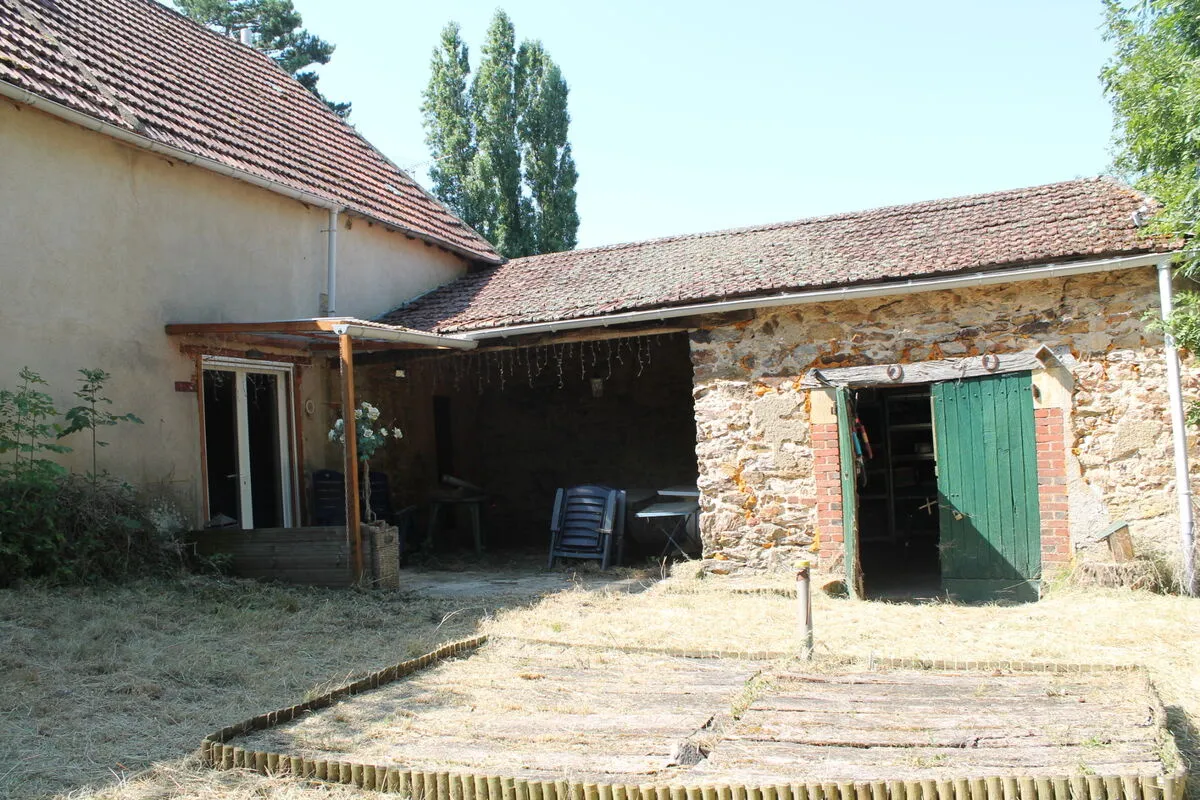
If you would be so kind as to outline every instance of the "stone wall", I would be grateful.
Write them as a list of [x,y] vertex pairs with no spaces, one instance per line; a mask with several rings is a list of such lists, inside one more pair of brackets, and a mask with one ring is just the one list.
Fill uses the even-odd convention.
[[[1060,349],[1069,365],[1062,393],[1063,427],[1052,431],[1054,415],[1042,415],[1042,433],[1062,435],[1066,498],[1053,489],[1041,501],[1054,548],[1068,530],[1071,551],[1093,551],[1092,537],[1113,520],[1129,520],[1138,547],[1178,558],[1171,436],[1160,335],[1147,332],[1142,314],[1158,307],[1155,270],[1144,269],[973,289],[760,310],[752,320],[692,334],[697,435],[706,565],[712,571],[789,569],[796,558],[819,553],[826,562],[840,557],[840,543],[817,541],[818,517],[840,517],[840,509],[818,496],[817,476],[830,454],[814,452],[828,444],[811,430],[812,397],[799,387],[800,378],[811,368],[912,362],[1026,350],[1042,345]],[[1185,401],[1197,397],[1197,372],[1189,362],[1184,369]],[[1049,447],[1039,457],[1054,458]]]

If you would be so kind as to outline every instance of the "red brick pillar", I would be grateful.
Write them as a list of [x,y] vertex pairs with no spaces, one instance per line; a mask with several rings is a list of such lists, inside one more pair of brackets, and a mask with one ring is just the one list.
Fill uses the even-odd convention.
[[844,549],[840,463],[837,422],[812,424],[810,431],[813,452],[816,493],[816,533],[819,543],[818,555],[822,569],[828,569],[843,555]]
[[1035,416],[1039,503],[1041,522],[1041,557],[1043,565],[1060,565],[1069,562],[1071,555],[1068,515],[1067,480],[1065,450],[1064,411],[1057,406],[1035,409]]

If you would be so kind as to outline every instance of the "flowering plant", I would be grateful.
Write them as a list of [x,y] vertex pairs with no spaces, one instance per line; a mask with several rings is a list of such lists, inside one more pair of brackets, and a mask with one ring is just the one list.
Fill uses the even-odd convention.
[[[360,461],[367,461],[380,448],[390,440],[400,440],[404,435],[399,427],[390,427],[378,424],[380,413],[378,408],[365,401],[355,411],[357,454]],[[343,418],[338,418],[328,433],[329,441],[345,445],[345,424]]]
[[[370,503],[370,480],[369,459],[390,440],[398,441],[404,436],[400,427],[379,424],[380,410],[364,400],[354,412],[356,431],[357,457],[363,464],[363,472],[367,478],[361,482],[363,490],[365,510],[369,521],[375,519]],[[328,441],[340,443],[344,448],[346,439],[344,418],[338,418],[328,433]]]

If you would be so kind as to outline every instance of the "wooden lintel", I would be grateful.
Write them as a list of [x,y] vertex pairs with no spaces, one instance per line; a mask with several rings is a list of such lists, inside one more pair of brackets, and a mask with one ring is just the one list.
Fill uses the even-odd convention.
[[[252,358],[245,349],[238,349],[229,347],[229,342],[197,343],[187,343],[180,345],[180,352],[189,356],[211,356],[233,358]],[[266,352],[261,355],[261,360],[289,363],[299,366],[309,366],[313,363],[310,355],[296,355],[294,346],[291,353]],[[255,343],[238,338],[238,344],[245,345],[251,345]],[[262,342],[263,346],[268,346],[266,342]]]
[[1051,352],[1043,347],[1036,350],[1013,353],[1003,353],[910,363],[883,364],[854,367],[818,368],[808,372],[800,385],[804,388],[818,388],[832,386],[852,386],[856,387],[913,385],[1008,373],[1043,369],[1059,363]]

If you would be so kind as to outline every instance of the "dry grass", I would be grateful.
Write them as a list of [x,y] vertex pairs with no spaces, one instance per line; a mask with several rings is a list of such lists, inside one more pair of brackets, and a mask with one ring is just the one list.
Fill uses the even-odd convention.
[[[0,592],[0,798],[35,798],[88,786],[120,784],[154,763],[179,759],[197,749],[200,739],[215,728],[326,690],[362,672],[383,667],[473,632],[480,618],[505,599],[458,601],[431,601],[394,593],[299,589],[211,579],[190,579],[179,582],[146,582],[118,588],[46,591],[33,589]],[[192,777],[202,784],[224,785],[228,782],[175,763],[161,769],[157,777],[117,792],[103,791],[98,797],[214,797],[226,794],[196,790]],[[175,782],[187,782],[190,789],[178,795]]]
[[[1200,604],[1200,600],[1124,589],[1062,589],[1037,603],[1021,605],[900,604],[833,599],[818,593],[813,598],[817,657],[911,657],[988,660],[999,659],[1110,664],[1139,664],[1147,666],[1168,711],[1169,722],[1191,767],[1189,796],[1200,798]],[[729,579],[676,576],[641,593],[622,596],[570,591],[544,599],[535,609],[504,612],[483,626],[486,633],[524,638],[551,639],[574,644],[673,647],[701,649],[795,651],[796,600],[783,594],[794,587],[787,581],[742,583]]]
[[[0,592],[0,797],[30,798],[70,791],[71,796],[115,800],[285,798],[295,800],[351,797],[349,790],[198,769],[187,757],[208,730],[296,700],[306,693],[474,631],[581,644],[755,650],[794,649],[794,601],[775,593],[741,594],[732,580],[676,577],[632,594],[582,588],[560,592],[529,606],[516,598],[462,598],[434,601],[383,593],[287,589],[208,579],[93,590]],[[1200,797],[1200,610],[1200,601],[1121,590],[1061,591],[1037,604],[1021,606],[898,605],[815,598],[818,654],[878,655],[1146,664],[1169,708],[1172,726],[1193,758],[1191,796]]]

